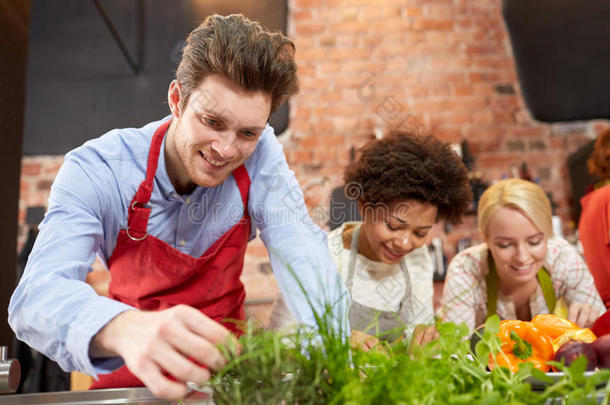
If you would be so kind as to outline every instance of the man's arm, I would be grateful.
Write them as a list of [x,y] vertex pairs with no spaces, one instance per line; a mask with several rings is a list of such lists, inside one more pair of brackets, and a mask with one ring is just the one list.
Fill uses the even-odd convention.
[[91,375],[116,368],[121,365],[120,359],[100,361],[95,368],[88,356],[89,341],[100,328],[117,315],[131,307],[98,295],[84,281],[94,260],[96,252],[102,244],[102,203],[91,179],[76,161],[68,158],[60,170],[51,190],[48,212],[40,226],[40,230],[22,278],[11,299],[9,307],[9,321],[18,338],[56,361],[66,370],[79,370]]
[[288,307],[299,322],[312,326],[317,326],[313,310],[322,316],[329,305],[332,324],[347,330],[348,293],[332,259],[328,251],[326,233],[312,221],[305,205],[302,191],[292,171],[288,168],[282,148],[269,126],[262,136],[254,155],[247,165],[252,181],[250,192],[249,210],[255,223],[261,232],[260,236],[269,252],[271,265]]

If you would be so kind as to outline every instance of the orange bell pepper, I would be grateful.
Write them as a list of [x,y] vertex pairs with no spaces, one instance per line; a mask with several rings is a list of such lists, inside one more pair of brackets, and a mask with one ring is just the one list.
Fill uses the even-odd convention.
[[546,361],[553,360],[554,352],[552,341],[550,337],[543,333],[531,322],[515,320],[506,320],[500,322],[500,327],[498,335],[502,343],[502,351],[496,354],[495,360],[495,364],[491,355],[488,368],[493,369],[495,365],[507,367],[513,372],[518,371],[520,363],[529,362],[533,363],[534,367],[544,372],[548,371],[549,367]]
[[539,314],[534,317],[531,322],[541,331],[546,334],[553,339],[556,339],[563,334],[568,331],[577,329],[581,328],[578,325],[564,318],[551,314]]
[[556,351],[564,344],[572,340],[581,341],[581,342],[590,343],[594,342],[597,338],[591,329],[587,328],[579,328],[577,329],[569,330],[564,333],[557,338],[553,340],[554,351]]

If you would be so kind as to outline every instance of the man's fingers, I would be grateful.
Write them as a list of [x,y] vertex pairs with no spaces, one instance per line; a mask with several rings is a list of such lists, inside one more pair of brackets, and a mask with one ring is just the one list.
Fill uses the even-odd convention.
[[205,338],[215,344],[221,344],[226,342],[230,338],[231,334],[229,330],[217,322],[206,316],[199,311],[191,307],[185,306],[176,306],[175,309],[179,317],[183,320],[186,327],[196,334]]
[[180,323],[166,327],[162,332],[168,343],[173,347],[173,351],[179,352],[205,365],[213,370],[219,370],[225,365],[227,361],[220,351],[215,345],[205,338],[195,334]]
[[140,364],[136,367],[130,368],[134,375],[139,378],[156,397],[171,400],[180,400],[188,391],[188,389],[184,383],[173,381],[164,376],[160,368],[154,362],[145,360],[144,363]]
[[185,357],[168,344],[164,344],[162,348],[153,355],[153,360],[162,368],[180,381],[186,382],[188,381],[192,381],[200,385],[208,381],[210,377],[210,371],[198,365]]

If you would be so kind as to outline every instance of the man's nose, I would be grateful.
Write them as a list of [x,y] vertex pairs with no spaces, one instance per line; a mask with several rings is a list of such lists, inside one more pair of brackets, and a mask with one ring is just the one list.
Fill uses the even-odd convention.
[[231,131],[226,131],[218,134],[217,138],[212,144],[212,148],[219,154],[222,159],[230,159],[234,157],[236,153],[236,138],[235,134]]

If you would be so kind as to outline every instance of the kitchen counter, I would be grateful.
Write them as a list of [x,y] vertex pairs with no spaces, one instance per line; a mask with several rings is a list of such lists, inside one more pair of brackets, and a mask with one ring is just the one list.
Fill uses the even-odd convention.
[[[48,404],[93,405],[127,404],[150,405],[172,404],[172,402],[155,397],[150,391],[145,388],[123,388],[119,389],[106,389],[86,391],[69,391],[29,394],[12,394],[0,395],[0,405],[37,405]],[[195,391],[191,391],[187,397],[182,403],[190,405],[212,405],[213,402],[208,394]]]

